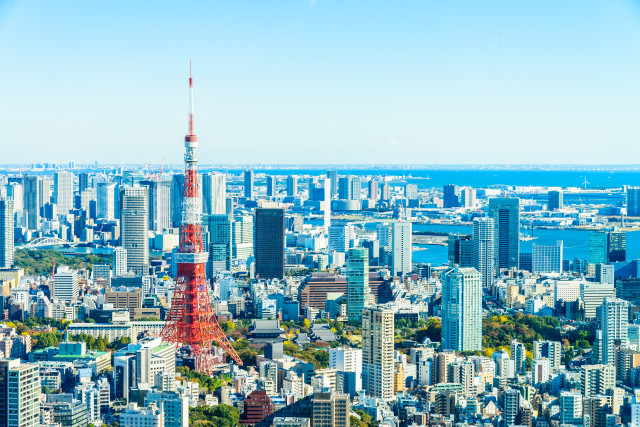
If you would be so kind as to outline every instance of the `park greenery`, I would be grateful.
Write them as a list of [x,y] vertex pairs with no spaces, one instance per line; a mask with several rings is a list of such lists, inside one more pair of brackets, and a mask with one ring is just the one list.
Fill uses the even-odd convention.
[[304,361],[313,363],[315,369],[319,369],[328,368],[329,364],[329,354],[327,350],[329,346],[328,343],[318,341],[314,343],[306,345],[304,349],[300,350],[297,345],[288,340],[283,342],[283,349],[284,353],[290,356],[295,357]]
[[205,405],[201,405],[189,409],[189,425],[196,427],[233,427],[237,425],[240,417],[238,409],[232,406],[221,404],[213,407]]
[[226,375],[211,377],[204,373],[192,370],[188,367],[183,366],[176,367],[176,375],[183,378],[186,380],[198,382],[200,388],[203,388],[211,392],[224,385],[228,385],[231,380],[230,376]]
[[66,255],[54,250],[48,249],[26,249],[17,249],[14,254],[14,262],[16,267],[24,269],[26,274],[31,275],[36,274],[40,275],[45,274],[49,274],[53,271],[54,265],[54,261],[56,266],[68,266],[73,269],[78,269],[85,268],[92,269],[94,264],[111,264],[111,256],[104,254],[78,254],[78,256]]

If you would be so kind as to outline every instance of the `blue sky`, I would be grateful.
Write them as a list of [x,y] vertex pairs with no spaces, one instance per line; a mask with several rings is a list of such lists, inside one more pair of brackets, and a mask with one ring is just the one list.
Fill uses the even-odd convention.
[[0,142],[0,163],[83,162],[160,163],[164,157],[171,163],[180,163],[186,129],[188,60],[193,59],[195,86],[195,125],[201,144],[200,161],[207,164],[234,163],[290,164],[295,163],[398,163],[402,164],[505,163],[640,163],[640,7],[638,1],[347,1],[252,1],[168,2],[0,1]]

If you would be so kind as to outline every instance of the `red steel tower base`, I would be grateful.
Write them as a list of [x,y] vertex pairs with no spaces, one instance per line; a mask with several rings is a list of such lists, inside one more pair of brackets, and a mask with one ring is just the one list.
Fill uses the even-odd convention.
[[191,110],[189,116],[189,132],[185,139],[185,174],[179,251],[175,255],[178,269],[174,295],[169,313],[161,335],[164,341],[189,346],[194,357],[195,369],[211,375],[213,368],[213,360],[212,347],[215,343],[236,361],[241,366],[242,362],[219,325],[211,303],[205,270],[208,254],[203,250],[201,224],[201,204],[198,189],[197,154],[198,141],[193,128],[193,80],[190,75],[189,81]]

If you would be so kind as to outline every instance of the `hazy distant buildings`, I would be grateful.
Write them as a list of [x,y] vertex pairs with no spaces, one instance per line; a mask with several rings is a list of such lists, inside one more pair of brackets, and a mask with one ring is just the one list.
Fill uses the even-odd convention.
[[[31,230],[38,230],[40,219],[40,209],[45,204],[40,202],[43,179],[36,176],[25,176],[23,180],[23,208],[27,215],[27,227]],[[49,203],[49,197],[47,197],[45,203]]]
[[495,249],[494,256],[496,260],[496,268],[499,272],[501,269],[518,268],[519,264],[519,251],[520,221],[519,198],[493,198],[489,200],[489,216],[494,220],[495,236]]
[[276,187],[277,181],[277,177],[272,175],[268,175],[266,178],[266,194],[268,197],[272,197],[276,195],[277,193]]
[[149,241],[148,232],[149,228],[148,213],[148,192],[146,187],[128,187],[123,190],[121,194],[121,245],[127,252],[127,269],[133,271],[137,274],[146,274],[148,270],[149,260]]
[[298,177],[295,175],[290,175],[287,177],[286,192],[287,196],[297,197],[298,185]]
[[361,177],[359,176],[350,175],[348,176],[340,177],[339,180],[338,194],[338,198],[342,200],[361,200]]
[[457,191],[457,186],[453,184],[447,184],[443,186],[443,208],[454,208],[459,206],[459,201]]
[[373,179],[369,181],[368,186],[368,198],[371,200],[377,201],[379,198],[378,182]]
[[284,245],[285,223],[284,210],[277,208],[258,208],[255,212],[255,272],[256,276],[265,279],[275,278],[282,279],[284,276]]
[[115,192],[116,184],[111,182],[102,182],[97,184],[97,217],[106,220],[110,220],[115,218],[116,193]]
[[337,171],[333,170],[329,170],[328,172],[327,170],[327,176],[331,181],[331,198],[333,198],[337,195],[338,191],[338,175]]
[[548,202],[547,206],[549,211],[552,211],[563,208],[563,192],[560,190],[553,190],[548,192]]
[[626,192],[627,204],[627,215],[633,217],[640,217],[640,187],[629,187]]

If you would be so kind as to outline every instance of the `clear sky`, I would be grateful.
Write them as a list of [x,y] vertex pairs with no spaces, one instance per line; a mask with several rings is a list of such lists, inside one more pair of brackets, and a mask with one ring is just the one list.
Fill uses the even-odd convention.
[[307,163],[397,163],[401,164],[508,163],[640,163],[640,5],[638,1],[599,0],[411,1],[155,1],[0,1],[0,163],[81,162],[160,163],[164,157],[170,163],[181,162],[186,129],[188,60],[193,59],[195,86],[195,124],[201,147],[200,161],[207,164],[236,163],[300,164]]

